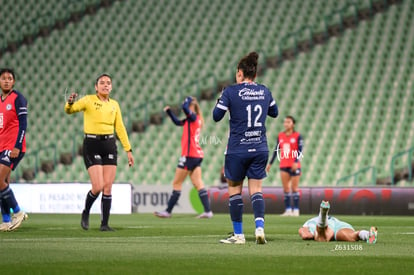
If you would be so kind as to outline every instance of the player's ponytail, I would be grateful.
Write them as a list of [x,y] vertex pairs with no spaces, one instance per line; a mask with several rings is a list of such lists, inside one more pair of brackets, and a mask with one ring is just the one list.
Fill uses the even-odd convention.
[[256,77],[258,62],[259,55],[255,52],[251,52],[246,56],[244,57],[239,61],[237,69],[242,71],[245,78],[252,80]]
[[195,113],[200,117],[201,125],[202,128],[204,124],[204,122],[203,115],[199,104],[196,97],[192,97],[191,105],[192,103],[194,106]]

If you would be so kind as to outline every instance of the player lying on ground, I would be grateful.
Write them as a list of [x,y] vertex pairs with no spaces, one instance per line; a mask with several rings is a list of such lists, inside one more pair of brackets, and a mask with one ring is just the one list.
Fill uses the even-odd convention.
[[303,240],[313,240],[322,242],[333,241],[344,241],[353,242],[361,240],[365,241],[368,243],[377,243],[377,227],[371,227],[370,231],[363,230],[355,231],[353,227],[348,223],[342,221],[334,217],[328,215],[330,205],[328,201],[322,201],[320,207],[320,211],[318,216],[311,219],[307,220],[299,230],[299,234]]

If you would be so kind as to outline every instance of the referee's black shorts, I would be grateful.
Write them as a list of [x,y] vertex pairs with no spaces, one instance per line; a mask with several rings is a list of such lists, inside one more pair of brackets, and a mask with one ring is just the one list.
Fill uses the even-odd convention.
[[87,169],[94,165],[117,165],[117,151],[116,140],[114,135],[99,135],[85,134],[83,145],[83,152],[84,162]]

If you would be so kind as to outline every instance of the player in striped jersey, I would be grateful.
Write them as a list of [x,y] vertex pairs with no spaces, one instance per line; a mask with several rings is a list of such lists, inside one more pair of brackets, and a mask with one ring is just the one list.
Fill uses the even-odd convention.
[[[25,154],[26,148],[26,143],[25,136],[27,124],[27,102],[24,96],[18,91],[13,89],[15,82],[15,75],[12,69],[5,68],[0,70],[0,87],[2,91],[0,106],[0,197],[3,222],[0,226],[0,231],[10,231],[14,230],[20,226],[23,220],[27,219],[27,215],[20,209],[13,192],[9,185],[10,179],[11,171],[16,169],[18,164]],[[13,216],[11,216],[11,208],[13,211]]]
[[173,190],[168,202],[167,207],[164,211],[158,211],[153,214],[156,216],[162,218],[170,218],[172,210],[177,203],[181,194],[182,184],[187,176],[189,176],[195,188],[197,189],[199,196],[204,208],[204,213],[200,214],[197,218],[210,218],[214,215],[211,210],[207,191],[204,187],[201,174],[201,163],[204,157],[204,153],[199,143],[200,134],[203,123],[203,119],[201,110],[196,98],[194,97],[187,97],[182,104],[182,109],[186,115],[186,119],[180,120],[178,119],[171,110],[169,106],[165,106],[164,110],[169,116],[175,125],[183,127],[183,132],[181,140],[181,156],[178,163],[173,181]]
[[265,204],[262,192],[262,181],[266,176],[265,170],[268,159],[268,149],[265,122],[267,116],[277,117],[278,109],[269,89],[265,86],[255,82],[259,55],[255,52],[251,52],[240,60],[237,67],[236,78],[237,84],[227,87],[222,93],[213,111],[213,119],[217,122],[221,120],[228,110],[230,117],[230,133],[225,154],[225,174],[228,184],[230,214],[234,230],[233,235],[220,241],[221,243],[234,244],[245,244],[243,229],[242,217],[243,211],[242,190],[244,178],[248,177],[248,187],[255,219],[255,229],[256,243],[261,244],[266,243],[264,231],[264,224]]

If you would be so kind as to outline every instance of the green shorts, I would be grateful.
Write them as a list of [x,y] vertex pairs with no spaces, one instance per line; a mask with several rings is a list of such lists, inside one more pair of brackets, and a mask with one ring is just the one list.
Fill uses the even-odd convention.
[[336,237],[337,233],[339,230],[348,228],[353,230],[355,231],[353,227],[348,223],[342,221],[334,217],[329,217],[328,220],[328,225],[334,232],[334,238],[336,241]]

